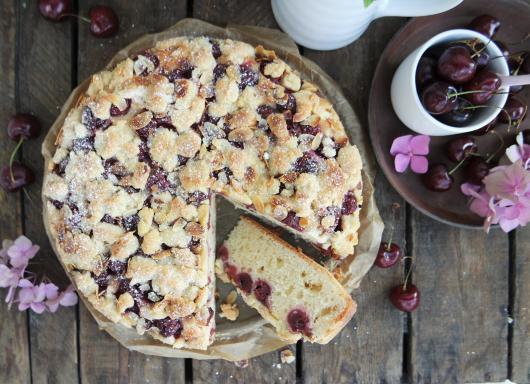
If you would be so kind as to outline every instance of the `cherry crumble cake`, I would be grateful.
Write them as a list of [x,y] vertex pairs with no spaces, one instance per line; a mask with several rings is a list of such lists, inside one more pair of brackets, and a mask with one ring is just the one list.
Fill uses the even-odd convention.
[[272,51],[231,40],[215,40],[201,37],[173,39],[157,43],[155,47],[119,63],[114,69],[94,75],[87,90],[67,116],[56,140],[57,149],[46,171],[43,191],[46,201],[46,217],[60,257],[69,270],[78,289],[98,311],[111,320],[137,329],[175,347],[204,349],[212,342],[215,331],[214,316],[214,193],[223,195],[235,204],[296,233],[336,260],[354,254],[362,200],[361,161],[357,148],[350,144],[337,114],[315,85],[303,79]]

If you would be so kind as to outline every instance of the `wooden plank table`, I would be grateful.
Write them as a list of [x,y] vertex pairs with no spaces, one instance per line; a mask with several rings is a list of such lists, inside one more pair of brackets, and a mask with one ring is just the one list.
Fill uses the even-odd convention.
[[[392,217],[391,205],[396,202],[402,206],[396,222],[394,239],[416,260],[412,278],[422,291],[422,305],[410,316],[393,309],[386,297],[388,290],[402,278],[404,268],[372,269],[355,295],[359,303],[358,314],[333,342],[325,346],[297,344],[297,364],[281,364],[277,352],[253,359],[247,368],[239,368],[233,363],[218,361],[171,360],[129,352],[98,328],[83,305],[61,309],[55,314],[20,313],[0,304],[0,383],[122,383],[126,382],[171,383],[281,382],[290,383],[455,383],[511,380],[518,383],[530,383],[530,227],[508,236],[496,230],[488,236],[478,231],[456,229],[436,222],[406,205],[380,174],[376,176],[376,197],[384,219]],[[102,67],[117,50],[145,33],[159,31],[186,17],[195,17],[220,25],[232,23],[277,27],[268,0],[207,0],[105,1],[117,11],[121,21],[121,32],[113,39],[99,40],[89,34],[87,25],[73,21],[56,24],[47,22],[38,14],[37,1],[2,0],[0,12],[0,43],[1,65],[0,121],[5,123],[15,111],[30,111],[40,118],[45,127],[50,126],[70,91],[79,82]],[[366,114],[371,78],[380,54],[391,37],[407,21],[401,17],[375,21],[359,40],[345,48],[327,53],[301,48],[303,53],[323,67],[340,85],[366,128]],[[63,283],[67,281],[47,241],[41,221],[40,174],[36,183],[28,188],[28,195],[0,193],[0,221],[2,239],[23,233],[42,246],[33,269]],[[21,158],[36,170],[41,170],[40,141],[26,143]],[[4,129],[0,133],[0,160],[5,163],[13,146]],[[91,6],[102,1],[86,0],[75,3],[80,13],[85,14]]]

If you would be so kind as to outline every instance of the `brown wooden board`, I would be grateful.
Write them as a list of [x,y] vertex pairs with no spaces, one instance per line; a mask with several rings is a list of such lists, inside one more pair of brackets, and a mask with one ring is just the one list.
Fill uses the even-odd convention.
[[415,265],[413,280],[421,292],[421,304],[412,317],[412,341],[413,381],[419,383],[452,383],[501,381],[507,379],[508,292],[509,264],[507,235],[498,229],[487,235],[480,231],[457,229],[437,222],[415,211],[412,217],[412,246]]
[[[0,121],[2,125],[0,132],[0,166],[6,164],[15,145],[8,137],[5,128],[8,120],[17,110],[15,91],[16,83],[16,39],[17,24],[15,4],[13,1],[1,1],[0,6],[0,32],[2,37],[0,41],[0,62],[2,70],[0,74],[0,81],[2,85],[2,92],[0,92]],[[29,345],[27,327],[27,313],[17,311],[16,304],[10,311],[3,301],[7,291],[2,289],[0,297],[0,383],[28,383],[31,379],[31,372],[29,358]],[[2,239],[7,238],[13,239],[22,233],[21,204],[21,193],[7,193],[0,188],[0,233]]]
[[[280,364],[279,352],[273,352],[263,356],[251,359],[247,368],[239,368],[233,363],[222,361],[193,361],[193,382],[198,383],[223,383],[231,381],[245,383],[256,381],[266,383],[291,383],[295,381],[296,369],[296,364]],[[201,19],[222,26],[229,24],[243,24],[258,25],[268,27],[277,27],[270,6],[270,2],[261,0],[239,0],[235,1],[207,0],[198,0],[193,2],[193,17]]]
[[[130,352],[103,331],[99,330],[95,321],[84,307],[80,311],[80,341],[81,379],[82,383],[101,382],[107,383],[120,382],[179,383],[184,382],[185,378],[184,360],[172,360]],[[120,19],[120,30],[117,36],[109,39],[99,39],[92,36],[89,32],[88,24],[80,23],[78,31],[78,61],[77,80],[80,82],[94,73],[102,69],[118,50],[145,34],[162,30],[172,25],[185,16],[187,5],[185,1],[162,0],[152,1],[140,1],[114,0],[104,2],[115,10]],[[92,6],[103,3],[96,0],[79,2],[79,14],[88,15],[89,10]]]
[[[340,383],[357,382],[362,383],[399,382],[402,376],[403,348],[403,333],[404,316],[389,304],[387,297],[388,290],[401,280],[403,268],[403,263],[387,270],[374,267],[364,279],[360,288],[352,293],[359,303],[358,311],[353,320],[337,339],[327,346],[303,345],[304,379],[309,383],[327,382]],[[326,52],[304,49],[304,55],[313,60],[340,84],[349,101],[352,105],[365,129],[367,125],[366,111],[368,102],[371,78],[380,54],[390,38],[407,19],[387,19],[375,22],[358,41],[342,49]],[[405,234],[405,207],[402,200],[388,184],[385,178],[380,174],[375,183],[376,199],[384,221],[388,224],[383,238],[389,239],[389,230],[392,220],[392,204],[397,203],[402,206],[397,217],[393,242],[399,244],[404,251],[406,247]],[[329,364],[321,364],[323,354],[328,356]]]
[[[72,54],[71,50],[72,26],[69,21],[56,24],[47,21],[39,14],[37,2],[18,3],[19,21],[21,26],[31,26],[31,28],[20,28],[18,43],[19,70],[18,92],[20,111],[33,113],[42,123],[43,131],[38,139],[28,141],[23,144],[23,161],[35,171],[36,180],[27,190],[24,201],[25,234],[34,242],[40,245],[40,250],[33,262],[37,265],[31,268],[36,271],[39,279],[46,277],[63,288],[68,284],[68,280],[49,244],[42,221],[41,187],[44,163],[40,151],[42,141],[71,89]],[[30,320],[31,358],[33,382],[78,382],[77,361],[77,342],[76,307],[59,308],[56,313],[39,315],[28,311]]]
[[511,380],[518,383],[530,383],[530,275],[530,226],[517,231],[515,238],[513,253],[514,259],[514,295],[513,318],[513,327],[512,348],[511,352],[512,360],[512,375]]

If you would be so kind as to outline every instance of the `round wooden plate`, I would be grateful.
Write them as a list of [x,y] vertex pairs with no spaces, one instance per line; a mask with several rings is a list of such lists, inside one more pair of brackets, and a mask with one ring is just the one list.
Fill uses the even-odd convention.
[[[530,51],[530,40],[520,42],[530,31],[530,5],[520,0],[498,0],[486,3],[481,0],[466,0],[460,6],[446,13],[427,17],[415,18],[408,23],[395,35],[382,54],[373,78],[369,103],[369,131],[372,144],[378,162],[391,184],[406,201],[425,214],[443,222],[454,225],[475,228],[481,227],[484,220],[468,210],[468,198],[460,192],[460,185],[463,181],[460,171],[455,172],[455,182],[451,190],[444,192],[432,192],[421,183],[421,176],[413,173],[409,170],[399,175],[394,169],[394,159],[389,152],[393,139],[398,136],[414,133],[401,123],[393,109],[390,98],[390,86],[394,72],[405,57],[416,48],[436,34],[451,29],[465,27],[476,16],[487,13],[496,17],[502,22],[501,27],[494,39],[507,43],[511,52]],[[454,165],[445,156],[445,146],[454,136],[432,137],[430,147],[429,164],[446,163],[450,169]],[[493,134],[475,137],[480,153],[492,153],[499,147],[499,139]],[[509,145],[514,143],[514,130],[508,131],[506,124],[499,124],[496,130]],[[530,86],[526,86],[516,97],[530,106]],[[530,119],[526,119],[521,126],[522,130],[530,127]]]

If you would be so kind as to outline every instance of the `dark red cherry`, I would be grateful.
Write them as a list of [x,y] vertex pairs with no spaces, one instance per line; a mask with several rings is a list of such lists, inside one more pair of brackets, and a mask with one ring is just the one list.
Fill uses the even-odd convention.
[[235,280],[235,284],[244,292],[248,294],[250,294],[251,290],[252,290],[253,282],[252,278],[249,274],[245,272],[241,272],[236,275]]
[[99,5],[91,8],[89,12],[90,22],[90,31],[95,37],[102,38],[106,38],[114,36],[118,32],[119,28],[119,21],[117,15],[111,7],[103,5]]
[[390,292],[389,297],[393,305],[398,309],[404,312],[411,312],[415,310],[418,306],[420,302],[420,293],[417,287],[413,284],[408,283],[405,287],[401,284],[392,288]]
[[269,298],[272,292],[271,288],[269,284],[263,280],[260,279],[255,282],[254,290],[253,290],[257,300],[261,302],[264,305],[268,307],[270,306]]
[[430,57],[424,56],[420,58],[416,71],[416,86],[418,90],[422,89],[427,85],[434,81],[436,73],[436,61]]
[[464,176],[466,180],[474,184],[481,185],[483,178],[489,174],[489,167],[485,160],[480,157],[473,157],[466,166],[464,170]]
[[448,125],[456,127],[462,127],[467,125],[470,121],[473,115],[474,109],[472,108],[473,106],[470,101],[462,97],[458,97],[457,102],[455,108],[447,113],[436,116],[438,120]]
[[39,0],[39,10],[42,16],[48,20],[55,22],[66,20],[65,16],[71,13],[72,8],[71,4],[71,0]]
[[437,69],[438,74],[445,80],[453,84],[464,84],[472,79],[476,72],[476,62],[471,57],[470,49],[466,46],[460,45],[454,45],[449,47],[443,52],[438,60]]
[[501,25],[500,21],[494,17],[490,15],[484,14],[477,17],[470,22],[468,28],[476,31],[486,36],[487,37],[492,38],[497,32]]
[[484,105],[493,96],[494,92],[498,90],[501,85],[501,81],[498,75],[494,73],[484,69],[477,72],[474,78],[468,83],[464,85],[464,91],[476,91],[476,93],[470,93],[463,96],[475,105]]
[[386,242],[381,242],[374,264],[382,268],[388,268],[394,265],[400,259],[401,255],[401,250],[399,246],[395,243],[391,243],[390,245]]
[[498,117],[495,117],[492,121],[485,126],[477,130],[470,133],[471,134],[474,136],[481,136],[487,133],[488,133],[494,129],[498,121]]
[[289,325],[290,330],[296,333],[300,332],[306,334],[310,333],[310,321],[309,317],[305,311],[300,309],[293,309],[288,313],[287,317],[287,321]]
[[448,143],[446,152],[449,159],[454,162],[460,162],[471,153],[476,152],[477,148],[475,141],[475,139],[469,136],[462,136],[464,137],[459,137],[452,140]]
[[510,122],[514,123],[517,121],[526,117],[527,106],[515,97],[509,97],[503,109],[499,114],[499,120],[504,123],[510,123]]
[[41,131],[41,125],[38,119],[30,114],[25,114],[21,113],[15,115],[9,120],[7,128],[8,136],[15,141],[19,141],[21,137],[26,140],[31,139],[38,137]]
[[422,178],[424,185],[429,189],[433,191],[439,192],[443,192],[448,190],[452,187],[454,180],[452,176],[449,173],[447,166],[443,164],[436,164],[431,166],[427,172]]
[[18,190],[32,183],[35,179],[33,171],[24,165],[14,161],[10,170],[9,164],[3,165],[0,176],[0,186],[9,192],[13,192]]
[[227,261],[229,257],[229,253],[228,250],[224,244],[223,244],[218,248],[217,253],[217,257],[221,259],[223,261]]
[[434,115],[448,113],[456,107],[457,101],[457,97],[451,96],[457,93],[457,89],[447,83],[438,81],[430,84],[421,92],[421,100],[423,105],[428,112]]

